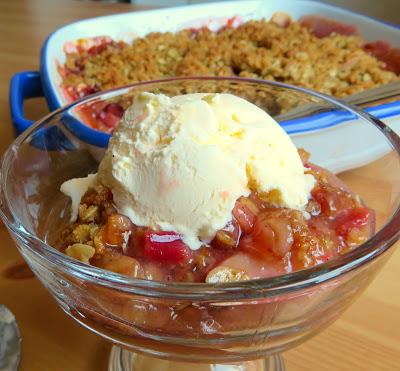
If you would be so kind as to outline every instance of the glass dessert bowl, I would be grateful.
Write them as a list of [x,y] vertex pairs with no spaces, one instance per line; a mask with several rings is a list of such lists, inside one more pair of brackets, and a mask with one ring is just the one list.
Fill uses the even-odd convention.
[[[283,361],[278,354],[313,336],[334,321],[369,284],[390,255],[390,248],[398,239],[400,224],[398,213],[399,187],[392,175],[399,170],[399,138],[382,123],[367,115],[330,98],[298,88],[262,81],[228,78],[186,78],[138,84],[85,98],[46,117],[17,139],[4,156],[1,171],[1,214],[21,253],[37,276],[53,295],[64,311],[80,323],[114,344],[109,366],[110,370],[148,369],[139,354],[151,355],[154,366],[175,368],[179,362],[199,362],[201,369],[226,369],[226,364],[232,364],[233,369],[284,369]],[[60,185],[71,178],[84,177],[96,171],[105,149],[98,146],[92,130],[82,124],[86,112],[96,106],[105,106],[126,100],[134,100],[138,93],[147,92],[170,94],[219,91],[239,95],[261,107],[279,122],[285,114],[291,124],[310,122],[323,113],[324,124],[356,125],[373,134],[376,142],[381,144],[378,150],[358,162],[387,185],[387,195],[378,194],[383,206],[376,213],[376,233],[359,246],[328,261],[309,268],[267,278],[225,283],[160,282],[126,276],[77,261],[52,247],[70,218],[70,200],[60,192]],[[366,189],[362,173],[355,170],[346,183],[371,208],[379,190]],[[320,139],[314,143],[294,137],[318,160]],[[328,141],[337,141],[337,158],[344,144],[329,129],[320,133]],[[384,172],[373,162],[382,161],[383,155],[385,163],[390,163],[392,172]]]

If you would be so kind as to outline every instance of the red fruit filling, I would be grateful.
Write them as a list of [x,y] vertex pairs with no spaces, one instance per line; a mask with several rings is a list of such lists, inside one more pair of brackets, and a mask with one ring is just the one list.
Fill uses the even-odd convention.
[[[276,200],[273,193],[266,195],[252,193],[247,197],[238,199],[232,212],[232,220],[223,228],[217,232],[213,240],[203,245],[199,250],[192,250],[182,241],[182,236],[174,232],[154,230],[136,226],[125,216],[118,214],[113,205],[111,192],[105,186],[100,190],[89,190],[82,199],[81,207],[83,211],[97,212],[95,222],[80,214],[78,221],[72,228],[72,233],[65,239],[63,249],[76,242],[88,244],[96,249],[95,254],[90,260],[91,264],[120,273],[132,275],[136,277],[166,281],[179,281],[204,282],[210,274],[217,274],[219,269],[231,269],[231,274],[226,276],[233,277],[241,271],[241,277],[252,278],[269,277],[311,267],[337,257],[361,244],[373,234],[375,227],[374,212],[368,208],[335,176],[326,170],[312,164],[306,163],[307,171],[315,177],[316,183],[304,212],[276,206]],[[121,112],[117,105],[99,107],[99,111],[117,115]],[[303,161],[307,162],[308,156],[302,155]],[[95,230],[88,234],[86,229]]]
[[142,253],[144,257],[157,262],[177,264],[187,263],[190,258],[191,251],[188,247],[182,240],[180,235],[173,232],[155,232],[149,229],[147,229],[143,234],[143,240]]

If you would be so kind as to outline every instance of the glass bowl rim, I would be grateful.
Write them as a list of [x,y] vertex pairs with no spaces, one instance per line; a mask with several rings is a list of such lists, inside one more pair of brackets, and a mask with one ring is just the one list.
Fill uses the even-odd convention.
[[[2,157],[0,172],[0,215],[8,228],[13,234],[24,237],[29,243],[28,249],[39,259],[43,259],[56,269],[68,274],[76,275],[81,279],[124,292],[138,294],[150,297],[158,297],[174,299],[207,300],[247,299],[269,297],[286,294],[295,291],[309,288],[313,286],[330,280],[363,266],[388,250],[400,238],[400,203],[386,224],[368,240],[353,250],[341,256],[310,268],[273,277],[237,282],[216,284],[175,282],[164,282],[133,278],[115,273],[80,262],[62,253],[28,231],[13,213],[13,209],[4,189],[10,164],[19,147],[29,135],[58,115],[78,105],[115,93],[141,86],[174,83],[184,81],[218,81],[239,82],[272,86],[313,96],[354,114],[360,119],[367,121],[377,127],[386,138],[400,157],[400,137],[391,129],[378,119],[356,107],[345,103],[333,97],[307,89],[279,82],[248,78],[232,77],[217,77],[199,76],[197,77],[179,77],[148,81],[131,84],[106,91],[102,91],[75,101],[50,113],[38,121],[13,141]],[[33,248],[30,244],[37,244],[41,249]]]

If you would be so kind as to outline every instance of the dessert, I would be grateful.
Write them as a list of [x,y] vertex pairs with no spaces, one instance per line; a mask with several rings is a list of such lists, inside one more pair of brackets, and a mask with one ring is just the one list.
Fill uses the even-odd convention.
[[297,151],[289,137],[267,113],[243,99],[230,94],[192,94],[173,97],[144,93],[137,96],[134,103],[125,113],[111,141],[97,173],[86,178],[69,180],[62,185],[61,190],[72,199],[71,223],[63,232],[58,247],[68,255],[83,262],[118,273],[148,280],[219,283],[270,277],[311,267],[337,257],[365,242],[374,233],[374,213],[333,174],[309,162],[308,154],[303,150]]
[[[297,21],[282,13],[276,13],[268,20],[254,20],[246,22],[233,18],[225,26],[215,32],[205,27],[198,29],[184,29],[177,32],[151,33],[130,43],[114,40],[107,36],[90,39],[80,39],[65,46],[66,62],[59,70],[63,80],[62,89],[70,102],[93,93],[134,83],[168,78],[178,76],[239,76],[283,82],[315,90],[341,98],[397,80],[400,73],[400,51],[383,41],[365,43],[354,26],[342,24],[319,16],[306,16]],[[111,133],[130,102],[122,100],[105,107],[95,108],[89,113],[97,117],[87,123],[94,128]],[[244,88],[239,94],[248,99],[250,93]],[[189,91],[174,91],[174,95],[193,92]]]

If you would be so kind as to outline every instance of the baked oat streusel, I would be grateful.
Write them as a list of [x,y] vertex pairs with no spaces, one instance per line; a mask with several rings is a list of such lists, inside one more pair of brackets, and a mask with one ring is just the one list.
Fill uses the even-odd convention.
[[263,20],[247,22],[236,28],[228,25],[216,33],[204,28],[198,30],[186,29],[176,33],[151,33],[145,37],[136,39],[130,44],[105,39],[104,43],[86,50],[68,53],[63,71],[64,77],[64,86],[70,95],[78,97],[95,91],[113,88],[131,83],[175,76],[235,76],[259,78],[284,82],[312,89],[339,97],[343,97],[393,81],[398,78],[395,73],[384,69],[385,65],[365,50],[362,38],[356,35],[341,35],[334,32],[327,37],[317,38],[308,28],[284,15],[280,14],[272,17],[270,21]]

